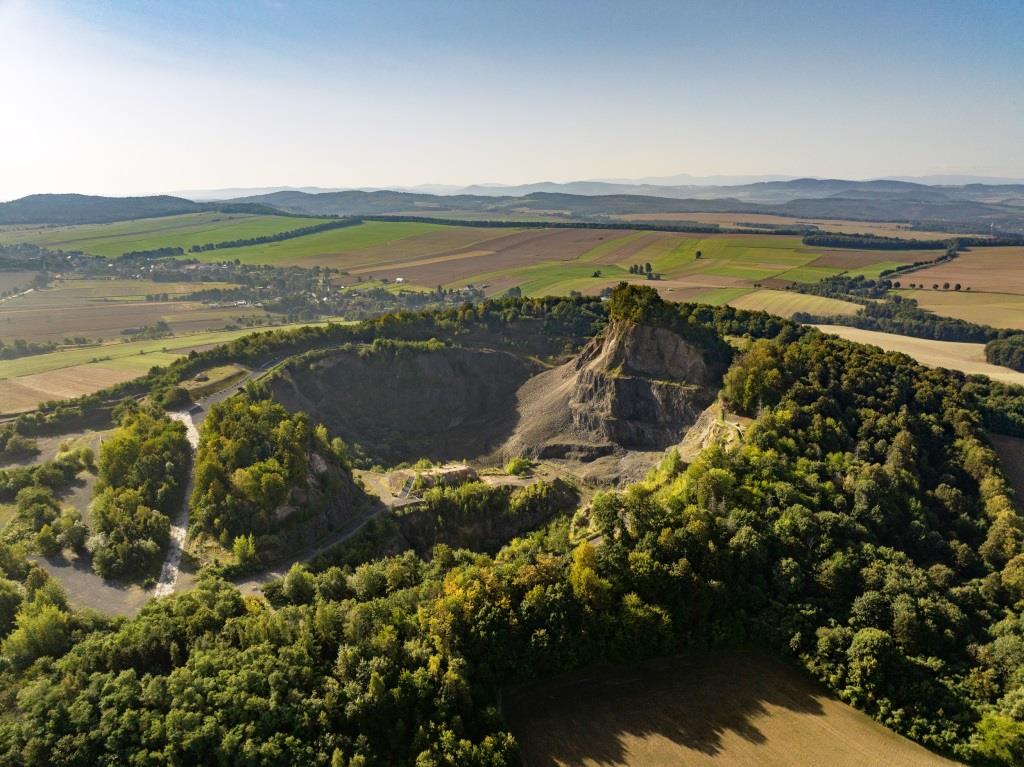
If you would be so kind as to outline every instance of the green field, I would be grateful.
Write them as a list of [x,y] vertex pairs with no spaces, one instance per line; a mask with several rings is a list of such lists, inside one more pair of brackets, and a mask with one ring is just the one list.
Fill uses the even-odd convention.
[[842,300],[819,296],[802,294],[796,292],[764,289],[746,293],[726,301],[732,306],[739,309],[755,311],[763,311],[788,318],[798,311],[822,316],[835,315],[853,315],[861,308],[858,304]]
[[694,300],[700,303],[704,303],[717,306],[728,304],[752,292],[753,288],[719,288],[697,295]]
[[811,283],[842,273],[842,269],[827,267],[803,266],[774,275],[779,279],[796,282]]
[[390,245],[401,240],[447,228],[437,224],[406,222],[382,222],[370,221],[354,226],[337,229],[279,242],[195,254],[201,260],[214,262],[230,258],[249,264],[270,264],[285,265],[297,263],[307,259],[333,255],[375,247]]
[[45,354],[0,361],[0,380],[99,362],[105,367],[110,367],[146,371],[152,366],[165,364],[193,348],[221,344],[239,337],[262,331],[293,328],[308,325],[325,324],[325,322],[304,322],[261,328],[216,331],[145,341],[106,344],[81,348],[71,348]]
[[167,247],[180,247],[187,250],[189,246],[269,235],[322,223],[327,219],[284,216],[257,216],[208,212],[103,224],[57,227],[9,227],[0,229],[0,244],[29,243],[60,250],[79,250],[89,254],[113,258],[130,251],[149,250]]
[[[846,273],[851,276],[863,276],[869,279],[876,279],[880,277],[882,271],[896,269],[907,265],[907,261],[880,261],[880,262],[867,267],[852,269]],[[921,258],[926,258],[926,255]]]

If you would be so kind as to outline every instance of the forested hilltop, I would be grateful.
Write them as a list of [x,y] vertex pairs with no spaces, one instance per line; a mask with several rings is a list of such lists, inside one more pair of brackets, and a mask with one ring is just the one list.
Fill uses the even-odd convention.
[[[905,356],[851,343],[760,314],[665,303],[649,288],[620,286],[607,303],[506,301],[282,338],[253,339],[236,347],[254,356],[310,349],[328,333],[336,343],[380,337],[432,338],[441,329],[468,339],[485,327],[528,346],[516,323],[530,314],[570,337],[579,325],[590,335],[603,319],[675,330],[706,349],[719,349],[722,335],[745,336],[745,350],[726,372],[721,395],[729,410],[755,419],[736,446],[708,448],[687,466],[674,449],[642,483],[596,495],[585,515],[561,517],[491,554],[439,544],[425,557],[411,551],[383,557],[376,528],[307,568],[296,566],[262,598],[246,597],[212,571],[189,593],[152,601],[130,621],[74,612],[16,546],[0,545],[0,699],[7,715],[0,723],[0,763],[32,765],[509,765],[518,763],[517,746],[501,715],[501,691],[509,685],[592,664],[755,643],[793,660],[846,700],[900,733],[973,765],[1016,765],[1024,758],[1024,524],[983,429],[1012,432],[1024,423],[1023,392],[921,367]],[[214,533],[266,532],[273,520],[258,505],[247,460],[283,477],[296,445],[344,460],[344,446],[254,397],[218,411],[223,440],[199,455],[230,454],[237,483],[208,470],[203,516]],[[480,493],[437,493],[434,502],[445,520],[471,515]],[[157,392],[168,387],[167,371],[150,381]],[[584,516],[591,535],[573,535]]]

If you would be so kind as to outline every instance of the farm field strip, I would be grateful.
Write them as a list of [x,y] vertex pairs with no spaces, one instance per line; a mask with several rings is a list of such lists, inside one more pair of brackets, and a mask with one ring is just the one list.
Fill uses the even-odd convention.
[[898,735],[819,688],[801,671],[762,653],[736,651],[696,654],[622,666],[591,668],[506,691],[503,709],[527,767],[555,765],[562,767],[650,767],[654,765],[685,765],[691,767],[786,767],[793,765],[936,767],[955,764]]
[[336,265],[327,257],[377,246],[393,244],[404,239],[440,230],[443,225],[413,222],[385,222],[369,221],[358,225],[321,232],[283,241],[193,254],[199,261],[214,262],[230,259],[250,264],[292,265],[303,261],[305,265],[315,265],[313,259],[321,265]]
[[820,331],[852,341],[877,346],[885,350],[906,354],[922,364],[931,367],[940,367],[972,374],[986,375],[995,380],[1011,384],[1024,385],[1024,373],[988,363],[984,355],[984,344],[978,343],[952,342],[918,338],[837,325],[815,325]]
[[903,286],[911,284],[930,286],[934,284],[941,286],[948,282],[951,286],[960,283],[964,291],[979,292],[1010,293],[1024,295],[1024,247],[985,247],[965,250],[953,260],[902,275],[900,279]]
[[0,362],[0,413],[22,412],[33,409],[45,401],[79,396],[145,375],[153,366],[165,366],[192,350],[209,348],[261,330],[285,330],[308,325],[327,324],[323,321],[295,323],[260,329],[208,332],[151,341],[110,344],[82,349],[73,349]]
[[12,378],[95,362],[109,363],[114,361],[166,351],[187,353],[192,348],[220,344],[251,333],[295,328],[307,325],[326,324],[327,320],[319,322],[304,322],[247,329],[210,331],[152,340],[106,344],[81,348],[73,348],[11,360],[0,360],[0,380]]
[[895,292],[899,295],[915,299],[921,308],[945,316],[953,317],[998,328],[1010,328],[1024,330],[1024,294],[976,292],[973,291],[902,289]]
[[763,311],[788,318],[797,312],[805,312],[820,315],[854,315],[862,306],[852,302],[826,297],[779,290],[762,289],[731,298],[725,302],[738,309],[757,311]]
[[871,222],[841,219],[813,219],[756,213],[696,212],[668,212],[641,214],[619,214],[611,217],[619,220],[640,223],[647,221],[667,223],[672,222],[702,224],[717,224],[721,226],[741,228],[750,224],[785,226],[802,226],[813,225],[824,231],[848,234],[869,234],[906,239],[944,239],[962,236],[962,233],[933,230],[911,230],[904,224],[881,222]]
[[507,238],[512,239],[523,231],[515,228],[492,229],[454,226],[444,226],[438,229],[373,246],[338,253],[313,255],[301,258],[288,265],[309,266],[328,266],[356,273],[365,273],[391,266],[404,266],[411,260],[440,258],[472,252],[483,255],[493,253]]
[[79,250],[89,254],[111,258],[120,256],[124,252],[182,246],[186,250],[193,245],[258,237],[301,228],[324,222],[326,218],[212,213],[196,213],[112,223],[55,227],[11,228],[0,230],[0,244],[24,242],[60,250]]
[[144,301],[147,295],[167,294],[171,296],[180,296],[206,289],[235,287],[233,283],[219,282],[157,282],[149,280],[138,280],[118,279],[114,280],[56,280],[48,288],[38,289],[6,305],[5,310],[43,306],[66,306],[73,303],[107,303],[111,301]]
[[738,288],[734,287],[716,288],[703,293],[700,293],[694,297],[695,301],[716,306],[725,305],[746,295],[752,292],[755,289],[742,287]]
[[121,338],[124,330],[151,325],[162,320],[170,323],[174,333],[222,328],[226,325],[266,317],[265,310],[254,307],[212,307],[204,303],[186,300],[170,301],[147,301],[145,297],[166,294],[170,297],[182,297],[201,289],[231,287],[227,282],[181,282],[167,283],[144,280],[63,280],[55,282],[53,286],[8,299],[0,305],[0,340],[60,341],[68,337],[84,337],[91,340]]
[[32,284],[33,280],[39,273],[34,271],[18,270],[12,270],[8,271],[0,271],[0,293],[5,293],[9,291],[22,291],[28,289]]

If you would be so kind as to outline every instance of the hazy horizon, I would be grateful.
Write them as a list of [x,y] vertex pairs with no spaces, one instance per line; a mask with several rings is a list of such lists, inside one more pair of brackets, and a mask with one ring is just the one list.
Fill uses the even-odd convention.
[[372,187],[530,183],[669,176],[676,174],[864,178],[958,175],[1024,178],[1024,100],[1024,45],[1016,31],[1024,17],[1020,3],[998,2],[968,7],[953,3],[864,4],[854,19],[842,8],[811,8],[795,1],[770,9],[754,3],[617,5],[520,2],[506,5],[438,3],[255,3],[233,6],[188,2],[153,4],[0,0],[0,68],[15,115],[0,125],[0,200],[49,191],[121,195],[275,186]]

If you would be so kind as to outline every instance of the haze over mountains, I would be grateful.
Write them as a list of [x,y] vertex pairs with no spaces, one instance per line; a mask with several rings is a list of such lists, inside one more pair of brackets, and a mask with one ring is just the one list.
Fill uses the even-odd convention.
[[[477,185],[458,190],[430,187],[433,191],[371,189],[277,188],[273,191],[242,189],[218,190],[224,195],[203,200],[172,196],[114,198],[79,195],[34,195],[0,205],[0,224],[60,224],[93,223],[212,210],[240,213],[286,213],[317,216],[406,215],[449,218],[471,213],[474,217],[515,218],[544,217],[570,221],[601,222],[620,216],[639,218],[646,215],[700,213],[766,214],[804,219],[841,219],[894,222],[966,232],[1024,232],[1024,183],[939,185],[887,179],[866,181],[803,178],[724,185],[672,185],[584,181],[562,184],[547,182],[516,186]],[[686,217],[674,216],[685,224]]]
[[[567,182],[542,181],[527,184],[477,183],[463,186],[447,184],[421,184],[413,186],[347,187],[284,186],[179,190],[170,194],[197,201],[213,201],[268,194],[285,191],[297,191],[312,194],[348,191],[391,191],[443,195],[471,194],[495,196],[521,196],[535,192],[552,192],[585,195],[622,194],[642,194],[673,197],[711,197],[734,196],[735,187],[752,186],[771,182],[812,181],[833,181],[817,177],[801,177],[790,175],[728,175],[694,176],[685,173],[666,176],[652,176],[637,178],[598,178]],[[845,182],[855,184],[874,183],[880,181],[897,181],[926,186],[1005,185],[1024,186],[1024,178],[997,177],[963,174],[921,176],[895,176],[878,179]]]

